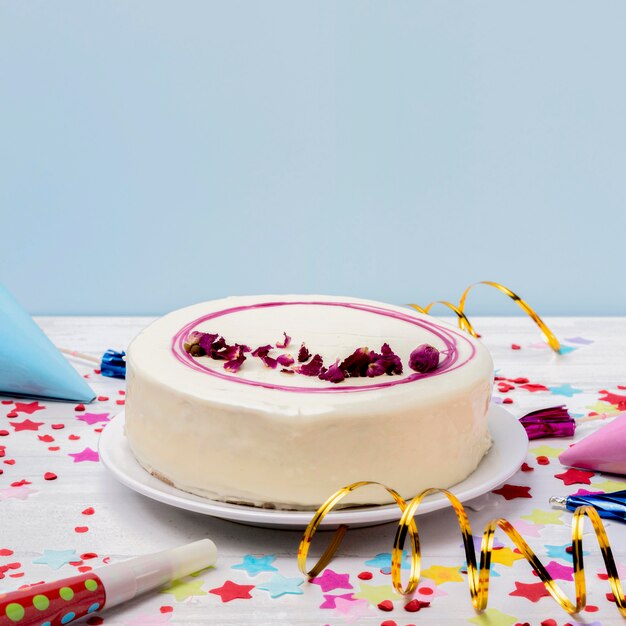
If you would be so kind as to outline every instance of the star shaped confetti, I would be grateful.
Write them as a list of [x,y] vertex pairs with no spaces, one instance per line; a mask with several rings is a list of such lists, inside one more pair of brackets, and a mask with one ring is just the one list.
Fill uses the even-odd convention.
[[371,615],[369,604],[366,600],[345,600],[341,598],[337,598],[335,606],[335,610],[342,615],[343,619],[347,622],[350,623],[354,622],[367,615]]
[[510,615],[504,613],[494,608],[489,608],[481,614],[467,621],[478,625],[479,626],[511,626],[519,621],[518,619]]
[[80,558],[74,549],[62,550],[48,550],[46,549],[40,557],[33,561],[34,564],[45,564],[55,570],[59,570],[62,566],[72,562],[80,561]]
[[449,567],[437,565],[434,565],[422,571],[423,576],[432,580],[437,585],[438,585],[448,582],[463,582],[463,578],[460,573],[461,567]]
[[77,415],[77,419],[83,421],[88,424],[91,425],[102,422],[109,422],[109,413],[95,413],[85,412],[78,416]]
[[336,608],[336,601],[340,599],[351,601],[353,601],[354,597],[352,593],[345,594],[340,594],[336,595],[330,594],[323,594],[324,602],[318,607],[321,609],[332,609]]
[[493,550],[491,559],[492,563],[498,563],[506,566],[511,567],[516,560],[524,559],[524,556],[508,547],[504,547],[499,549]]
[[531,487],[527,486],[521,486],[509,484],[506,484],[499,488],[500,489],[493,490],[493,493],[499,495],[503,496],[507,500],[512,500],[518,498],[532,498],[530,491]]
[[201,579],[195,579],[190,581],[176,580],[171,581],[167,586],[159,591],[161,593],[173,595],[177,602],[181,602],[186,600],[191,597],[208,595],[201,588],[205,581]]
[[300,595],[304,594],[300,586],[304,583],[304,579],[300,577],[290,578],[286,578],[279,573],[275,573],[271,580],[257,585],[257,588],[268,592],[271,598],[276,598],[286,594]]
[[[390,574],[391,570],[391,553],[387,552],[383,553],[379,553],[372,559],[365,562],[365,565],[379,569],[384,574]],[[408,551],[403,551],[403,561],[401,567],[403,569],[410,569],[409,556]]]
[[95,462],[99,461],[99,456],[97,452],[88,447],[82,451],[78,453],[71,453],[67,455],[70,456],[74,459],[74,463],[90,461]]
[[597,483],[593,483],[593,488],[599,491],[603,492],[608,493],[621,490],[626,489],[626,483],[624,482],[609,480]]
[[538,602],[541,598],[551,596],[542,582],[526,584],[515,580],[515,590],[508,595],[523,597],[532,602]]
[[533,448],[529,451],[537,456],[546,456],[552,458],[557,458],[564,450],[564,448],[560,448],[552,447],[547,445],[544,445]]
[[537,524],[547,525],[551,524],[556,525],[562,525],[565,523],[561,520],[562,512],[557,510],[553,511],[546,511],[538,509],[534,509],[529,515],[521,516],[522,518]]
[[[571,551],[571,543],[567,543],[562,545],[552,545],[546,544],[545,547],[547,556],[553,558],[557,558],[571,562],[572,560],[572,554],[567,551],[569,547]],[[588,551],[583,551],[583,556],[586,556],[590,554]]]
[[22,412],[30,415],[39,410],[45,409],[45,406],[41,406],[38,402],[34,401],[36,402],[26,403],[16,402],[15,405],[14,411],[18,412]]
[[353,587],[349,581],[349,574],[339,574],[328,568],[324,570],[322,575],[311,579],[311,583],[319,585],[323,592],[331,591],[338,588],[345,589],[353,589]]
[[37,491],[30,488],[26,485],[19,485],[17,486],[9,487],[4,489],[0,489],[0,501],[4,500],[13,499],[25,500],[32,494],[37,493]]
[[512,524],[520,534],[525,537],[540,537],[541,535],[540,531],[544,526],[543,524],[533,523],[529,523],[523,520],[519,519]]
[[572,387],[568,382],[559,386],[553,386],[549,387],[550,392],[555,395],[560,395],[568,397],[572,397],[576,394],[582,393],[583,390]]
[[569,468],[564,472],[559,474],[555,474],[555,478],[562,480],[565,485],[582,484],[591,485],[591,477],[595,476],[595,473],[591,471]]
[[43,421],[42,423],[31,421],[30,419],[26,419],[21,422],[10,422],[11,426],[15,429],[15,432],[24,431],[37,431],[42,424],[43,426]]
[[[545,568],[555,580],[572,581],[573,579],[573,567],[567,566],[562,564],[555,561],[550,561],[545,567]],[[533,571],[533,575],[537,576],[537,574]]]
[[361,583],[359,592],[354,594],[354,598],[367,600],[371,605],[377,605],[385,600],[394,600],[400,598],[391,585],[372,585],[365,583]]
[[590,410],[589,411],[597,414],[616,415],[620,413],[620,410],[614,405],[607,402],[598,401],[595,404],[584,407]]
[[239,585],[227,579],[222,586],[210,590],[209,592],[219,596],[224,603],[237,599],[251,599],[250,591],[256,586],[252,585]]
[[277,568],[270,564],[275,561],[275,555],[270,555],[258,557],[249,554],[243,556],[243,561],[239,564],[233,565],[231,569],[237,569],[246,571],[249,576],[255,576],[262,572],[278,572]]

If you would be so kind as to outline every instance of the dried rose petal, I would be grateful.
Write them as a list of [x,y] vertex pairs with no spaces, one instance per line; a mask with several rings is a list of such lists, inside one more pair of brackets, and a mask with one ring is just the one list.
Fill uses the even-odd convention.
[[269,351],[274,348],[269,344],[267,345],[258,347],[252,352],[252,356],[260,358],[265,365],[270,368],[275,369],[277,366],[278,361],[275,359],[269,356]]
[[356,349],[350,356],[346,357],[340,365],[340,367],[345,373],[346,377],[361,377],[367,375],[367,369],[371,361],[369,348],[365,347],[361,347]]
[[213,348],[214,344],[220,335],[208,333],[202,333],[198,340],[198,345],[204,350],[207,355],[211,355]]
[[310,358],[311,354],[307,347],[306,347],[304,343],[302,343],[298,353],[298,357],[297,358],[298,362],[302,363],[306,361]]
[[224,369],[234,373],[238,371],[243,364],[246,359],[245,352],[244,348],[248,347],[237,344],[234,348],[236,348],[236,352],[231,359],[227,361],[224,365]]
[[283,368],[282,370],[281,368],[281,373],[290,374],[295,374],[295,372],[293,369]]
[[294,361],[294,358],[290,355],[292,354],[285,354],[278,356],[276,360],[281,366],[287,367],[293,365]]
[[409,366],[414,370],[421,373],[426,373],[434,370],[438,367],[439,361],[439,351],[431,345],[427,344],[422,344],[411,352],[409,360]]
[[338,360],[327,369],[323,368],[318,377],[322,380],[327,381],[334,383],[342,382],[345,378],[345,373],[341,368]]
[[275,344],[277,348],[286,348],[290,345],[291,339],[290,335],[289,337],[286,332],[283,332],[284,338],[282,342],[278,342]]
[[402,374],[403,370],[401,359],[395,354],[387,343],[384,343],[381,348],[382,357],[385,363],[386,367],[385,371],[389,375]]
[[320,354],[315,354],[309,363],[304,364],[299,367],[297,371],[302,374],[308,376],[319,376],[323,365],[323,360]]
[[374,352],[371,352],[372,358],[367,368],[366,375],[369,377],[374,377],[379,376],[385,374],[387,369],[387,365],[383,357]]

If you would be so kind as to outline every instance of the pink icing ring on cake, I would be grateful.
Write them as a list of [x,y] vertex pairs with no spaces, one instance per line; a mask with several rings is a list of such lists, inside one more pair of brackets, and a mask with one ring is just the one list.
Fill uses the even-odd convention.
[[[365,304],[340,302],[300,301],[290,302],[267,302],[229,308],[202,316],[188,323],[175,334],[172,340],[171,350],[177,360],[196,371],[241,384],[283,391],[306,393],[337,393],[373,390],[403,384],[441,375],[459,368],[474,357],[476,349],[472,342],[459,332],[442,328],[429,321],[396,311]],[[341,383],[323,387],[307,387],[276,384],[247,379],[237,374],[231,374],[205,366],[185,351],[183,345],[190,332],[200,324],[226,315],[252,309],[285,306],[291,305],[340,306],[386,316],[416,325],[438,337],[446,346],[447,352],[436,370],[426,373],[414,372],[404,378],[388,377],[385,382],[362,385],[345,385]],[[470,348],[470,354],[465,360],[460,361],[457,346],[457,339],[464,341]]]

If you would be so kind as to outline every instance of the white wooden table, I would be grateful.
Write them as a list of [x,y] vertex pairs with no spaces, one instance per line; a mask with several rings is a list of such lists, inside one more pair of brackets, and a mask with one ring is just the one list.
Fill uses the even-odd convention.
[[[14,397],[0,405],[0,429],[10,433],[0,438],[5,450],[0,466],[0,593],[31,582],[73,575],[78,569],[158,550],[205,537],[213,538],[219,549],[219,564],[173,590],[152,594],[102,614],[105,624],[341,624],[355,622],[379,625],[389,619],[398,624],[538,624],[551,617],[559,626],[568,623],[626,624],[607,597],[608,584],[596,575],[604,569],[593,534],[586,535],[589,612],[570,618],[550,597],[535,601],[512,595],[518,583],[538,582],[524,559],[495,564],[488,612],[479,618],[472,610],[465,574],[454,573],[464,562],[458,528],[451,509],[418,517],[426,573],[425,592],[434,589],[431,606],[416,613],[405,612],[402,601],[391,594],[390,576],[380,571],[384,558],[375,555],[390,552],[396,524],[350,530],[330,569],[348,575],[351,588],[322,589],[318,584],[292,582],[291,587],[303,593],[274,597],[262,587],[276,575],[266,570],[254,575],[232,566],[241,564],[245,554],[257,557],[256,563],[271,564],[285,578],[297,578],[296,554],[301,532],[253,528],[178,510],[140,496],[117,483],[97,461],[75,462],[69,454],[97,448],[98,432],[105,422],[89,424],[80,419],[85,413],[115,415],[122,407],[124,382],[98,376],[87,364],[75,363],[101,398],[82,412],[69,403],[40,402],[45,408],[30,415],[21,410],[15,415]],[[576,350],[558,356],[541,344],[539,330],[526,318],[476,318],[475,325],[493,354],[498,374],[507,378],[526,377],[553,390],[533,392],[517,388],[504,394],[494,391],[495,399],[512,398],[506,407],[518,416],[533,409],[563,403],[578,416],[614,406],[598,404],[602,389],[626,395],[617,385],[626,385],[626,318],[555,318],[546,320],[564,344]],[[491,492],[477,501],[469,515],[476,535],[490,518],[504,516],[518,527],[544,563],[553,562],[568,567],[563,545],[569,542],[571,513],[554,511],[547,503],[549,495],[567,495],[582,487],[626,488],[619,479],[596,475],[589,485],[565,485],[553,475],[563,471],[556,457],[572,440],[554,439],[531,442],[527,462],[535,471],[518,473],[507,482],[530,487],[532,497],[507,500]],[[59,317],[37,319],[55,344],[100,356],[106,348],[124,349],[132,337],[149,322],[150,318]],[[607,524],[616,559],[626,574],[626,525]],[[250,598],[225,602],[210,590],[221,587],[226,580],[249,587]],[[35,430],[18,430],[12,425],[27,419],[42,424]],[[376,606],[383,599],[393,600],[393,610],[385,613]],[[588,434],[601,423],[578,428],[577,439]],[[572,582],[560,582],[572,598]],[[372,578],[364,581],[356,575],[370,571]],[[537,464],[538,455],[548,459],[549,465]],[[57,475],[56,480],[44,480],[47,471]],[[349,597],[325,599],[323,594]],[[325,602],[337,608],[319,608]],[[444,583],[437,576],[453,578]]]

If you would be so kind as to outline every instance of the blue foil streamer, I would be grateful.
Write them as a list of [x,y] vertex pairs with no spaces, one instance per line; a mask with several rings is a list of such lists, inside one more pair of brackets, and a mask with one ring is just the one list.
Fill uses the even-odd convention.
[[101,374],[108,377],[125,379],[126,367],[125,357],[126,355],[124,351],[119,352],[109,349],[103,354],[101,362]]
[[601,517],[618,521],[626,522],[626,490],[616,492],[593,495],[577,495],[569,496],[566,501],[566,508],[573,512],[578,506],[591,505],[595,507]]

